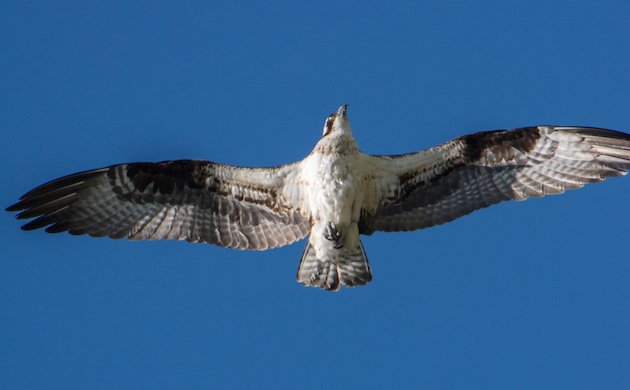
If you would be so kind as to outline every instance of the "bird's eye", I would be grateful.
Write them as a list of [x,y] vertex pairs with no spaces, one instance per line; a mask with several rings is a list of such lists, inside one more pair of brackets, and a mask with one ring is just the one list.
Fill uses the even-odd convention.
[[335,116],[336,118],[335,114],[331,114],[326,120],[325,125],[323,131],[323,136],[325,136],[329,134],[332,130],[332,126],[334,122]]

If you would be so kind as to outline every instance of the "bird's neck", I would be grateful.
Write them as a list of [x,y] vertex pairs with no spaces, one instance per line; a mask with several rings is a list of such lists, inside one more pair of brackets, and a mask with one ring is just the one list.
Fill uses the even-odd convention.
[[343,155],[354,154],[359,152],[358,146],[354,138],[350,132],[337,132],[324,137],[319,141],[314,150],[315,151],[325,155]]

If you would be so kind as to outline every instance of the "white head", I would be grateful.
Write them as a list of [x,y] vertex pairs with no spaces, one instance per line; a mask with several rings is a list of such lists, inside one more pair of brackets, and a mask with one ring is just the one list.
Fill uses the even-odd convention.
[[347,117],[347,113],[348,105],[344,104],[345,105],[340,106],[337,111],[329,116],[326,120],[323,129],[322,137],[340,132],[351,135],[351,128]]

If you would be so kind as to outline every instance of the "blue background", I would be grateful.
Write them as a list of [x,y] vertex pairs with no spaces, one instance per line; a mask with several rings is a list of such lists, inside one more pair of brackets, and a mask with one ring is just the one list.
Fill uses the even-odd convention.
[[[128,242],[21,231],[10,213],[1,214],[2,259],[0,263],[0,389],[276,388],[571,389],[630,389],[630,179],[625,177],[555,197],[502,204],[442,226],[412,233],[380,234],[363,238],[375,277],[370,285],[333,294],[301,287],[294,279],[304,242],[268,252],[245,252],[177,242]],[[343,103],[351,103],[349,116],[359,145],[366,153],[393,154],[423,149],[474,131],[542,124],[589,125],[630,132],[630,6],[628,0],[577,1],[481,1],[349,2],[314,2],[3,1],[0,7],[0,98],[2,205],[7,206],[33,186],[68,173],[120,162],[197,158],[242,165],[275,165],[302,159],[317,142],[325,117]]]

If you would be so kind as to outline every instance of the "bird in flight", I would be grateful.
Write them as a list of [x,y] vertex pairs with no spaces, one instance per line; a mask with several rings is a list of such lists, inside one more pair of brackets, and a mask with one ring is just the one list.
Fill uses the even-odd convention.
[[368,155],[361,152],[353,136],[347,114],[347,105],[343,105],[326,119],[321,138],[307,157],[297,163],[267,168],[249,168],[198,160],[179,160],[154,163],[140,162],[115,165],[68,175],[42,185],[26,193],[7,211],[19,211],[18,219],[36,218],[22,226],[25,231],[42,228],[51,233],[66,231],[74,235],[88,234],[95,237],[126,238],[134,240],[174,239],[215,244],[224,247],[253,250],[265,250],[293,243],[309,236],[297,273],[297,280],[304,285],[337,291],[343,286],[363,286],[373,278],[360,236],[380,231],[409,231],[443,224],[482,208],[507,200],[518,200],[560,193],[615,176],[623,176],[630,167],[630,135],[616,131],[585,127],[541,126],[483,132],[462,136],[431,149],[400,155]]

